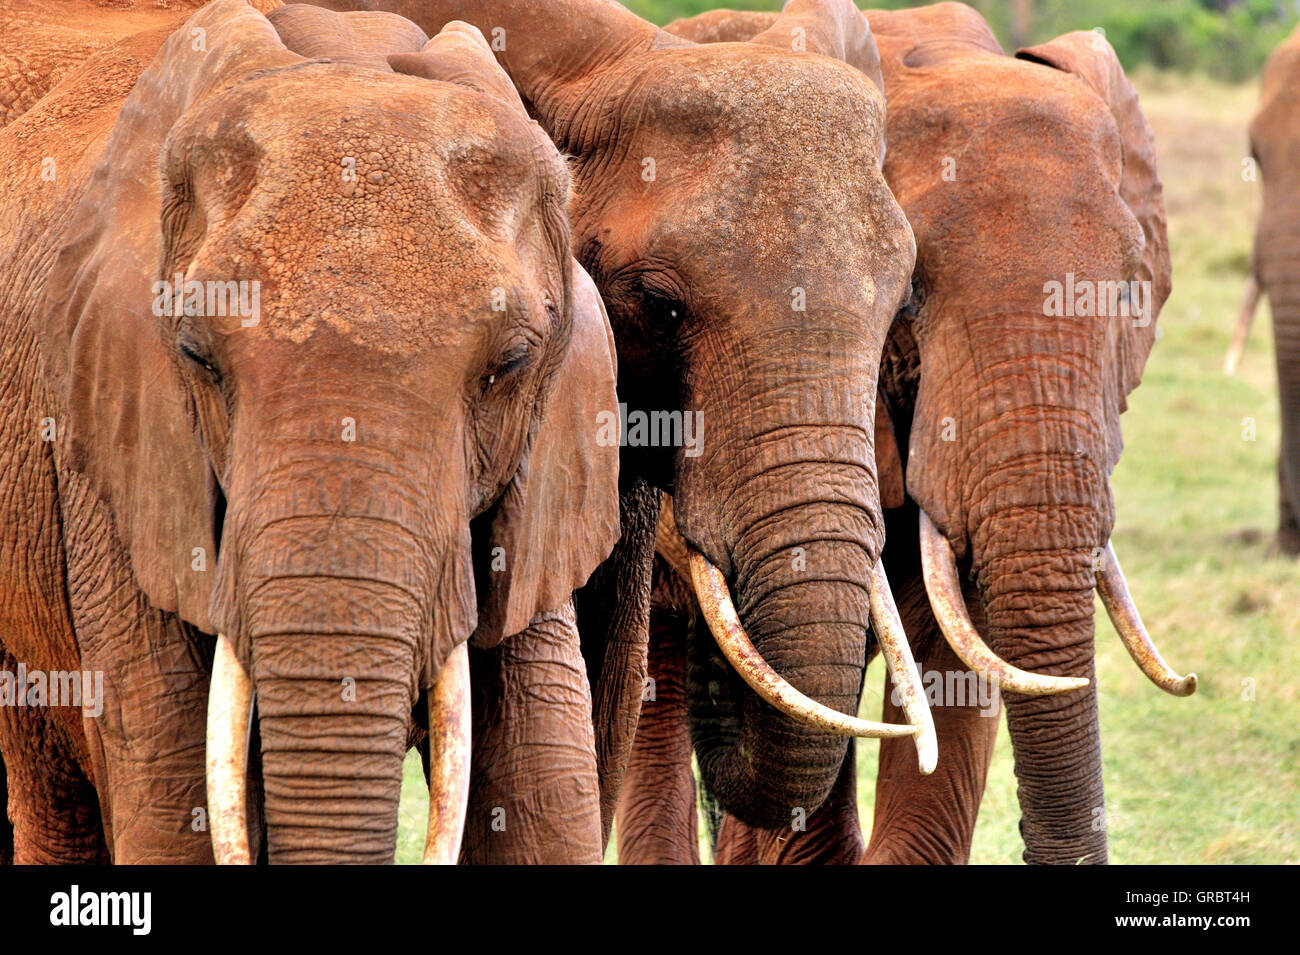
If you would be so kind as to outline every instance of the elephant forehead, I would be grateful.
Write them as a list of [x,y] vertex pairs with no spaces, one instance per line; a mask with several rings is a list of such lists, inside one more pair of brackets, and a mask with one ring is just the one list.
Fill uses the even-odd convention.
[[302,342],[324,324],[356,343],[383,352],[405,353],[432,345],[447,344],[501,320],[501,311],[527,315],[562,296],[562,278],[554,264],[555,253],[541,229],[523,230],[513,243],[486,238],[458,206],[447,203],[416,202],[400,216],[391,215],[391,208],[363,199],[364,208],[333,210],[328,215],[297,219],[292,203],[281,206],[284,219],[268,227],[237,228],[218,245],[219,260],[234,267],[206,269],[207,274],[252,275],[259,284],[261,323],[267,335]]
[[966,203],[971,210],[1016,202],[1021,217],[1047,214],[1040,206],[1057,198],[1080,202],[1107,203],[1117,194],[1123,159],[1117,124],[1105,104],[1071,76],[1014,60],[979,56],[935,70],[903,71],[890,88],[889,150],[885,172],[896,195],[911,215],[915,203]]
[[753,149],[777,150],[808,163],[807,146],[823,145],[843,137],[879,145],[884,119],[883,98],[867,76],[839,61],[815,54],[788,52],[742,43],[719,43],[682,49],[654,51],[638,63],[631,82],[618,92],[624,97],[619,112],[652,125],[652,135],[692,138],[721,145],[732,144]]
[[1002,135],[1021,134],[1039,144],[1039,152],[1073,142],[1086,143],[1109,137],[1118,142],[1117,128],[1106,104],[1075,77],[1045,66],[1008,57],[978,52],[947,61],[936,67],[909,68],[890,58],[884,62],[890,112],[888,132],[892,147],[907,148],[909,136],[929,129],[929,140],[941,135],[956,141],[989,130]]
[[[827,245],[873,245],[882,240],[907,245],[906,228],[879,167],[883,127],[883,100],[865,75],[826,57],[782,53],[745,44],[720,44],[698,48],[658,52],[648,59],[656,65],[628,95],[619,113],[638,117],[628,141],[610,145],[623,159],[621,187],[614,203],[624,230],[631,222],[639,244],[709,257],[737,255],[744,270],[761,261],[801,257]],[[608,168],[604,156],[586,164],[600,171]],[[602,188],[587,183],[584,170],[582,191]]]
[[[475,197],[498,209],[541,188],[567,188],[563,164],[556,149],[523,112],[498,99],[462,85],[332,63],[315,63],[260,78],[228,92],[207,110],[205,134],[220,146],[222,140],[246,141],[293,176],[310,177],[327,191],[346,196],[379,193],[401,180],[475,188],[492,187],[492,194]],[[364,158],[371,166],[363,180],[350,177],[351,167]]]
[[[221,175],[200,180],[199,192],[226,187],[233,165],[222,150],[253,155],[249,174],[257,179],[246,200],[222,220],[220,199],[211,199],[204,271],[215,276],[258,280],[266,334],[301,342],[323,323],[371,348],[400,351],[450,338],[448,316],[488,318],[505,301],[542,299],[543,285],[562,288],[552,219],[562,206],[567,179],[552,170],[548,154],[518,134],[529,134],[526,118],[516,123],[493,107],[481,108],[466,91],[437,92],[390,90],[381,107],[356,94],[342,104],[316,94],[297,102],[293,118],[256,112],[237,117],[238,134],[228,134],[229,116],[220,116],[206,133],[217,149],[195,152]],[[399,77],[420,88],[444,85]]]

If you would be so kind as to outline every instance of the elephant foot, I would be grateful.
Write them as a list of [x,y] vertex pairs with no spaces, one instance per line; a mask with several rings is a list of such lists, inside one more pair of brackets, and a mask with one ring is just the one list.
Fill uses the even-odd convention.
[[1293,527],[1282,527],[1278,532],[1271,550],[1272,554],[1288,557],[1300,557],[1300,531]]

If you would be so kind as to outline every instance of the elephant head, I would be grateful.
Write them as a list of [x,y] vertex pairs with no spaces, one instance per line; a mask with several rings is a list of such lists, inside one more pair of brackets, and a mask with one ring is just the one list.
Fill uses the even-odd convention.
[[247,861],[243,769],[251,692],[256,693],[271,862],[388,861],[394,855],[400,782],[414,705],[427,692],[434,747],[430,856],[454,859],[465,795],[466,640],[491,647],[570,598],[617,539],[616,450],[596,445],[595,420],[615,404],[612,336],[593,285],[569,255],[568,170],[543,132],[527,118],[475,30],[455,24],[431,41],[400,17],[356,18],[285,8],[270,21],[239,0],[218,0],[169,38],[127,99],[74,217],[48,286],[47,351],[64,363],[70,463],[87,474],[111,509],[139,582],[153,604],[218,637],[209,711],[209,804],[218,861]]
[[[332,8],[391,9],[432,30],[456,16],[481,28],[528,107],[572,162],[575,255],[595,279],[609,312],[619,356],[619,396],[628,417],[622,467],[673,493],[677,528],[692,550],[695,582],[732,668],[698,640],[691,703],[700,765],[711,789],[729,810],[756,824],[785,824],[795,807],[815,808],[829,792],[846,749],[845,735],[913,734],[913,726],[884,727],[856,719],[873,594],[888,616],[878,559],[884,537],[873,449],[875,384],[884,333],[906,291],[915,249],[906,221],[881,175],[883,109],[876,52],[867,25],[847,0],[794,0],[766,34],[746,43],[701,46],[670,35],[613,3],[587,0],[542,4],[524,0],[320,0]],[[703,429],[667,448],[641,427],[684,412]],[[924,763],[933,763],[932,734],[917,733]]]
[[1280,487],[1277,544],[1280,553],[1300,556],[1300,297],[1296,275],[1300,253],[1295,223],[1300,212],[1300,173],[1296,173],[1300,152],[1300,100],[1295,89],[1300,73],[1300,29],[1274,51],[1264,69],[1259,110],[1250,124],[1250,152],[1257,164],[1264,199],[1257,226],[1249,281],[1226,366],[1228,374],[1235,372],[1261,292],[1268,297],[1272,311],[1282,430],[1279,470]]

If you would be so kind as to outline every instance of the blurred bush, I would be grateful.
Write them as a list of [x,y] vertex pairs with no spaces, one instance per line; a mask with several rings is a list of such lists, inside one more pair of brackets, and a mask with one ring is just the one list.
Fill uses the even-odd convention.
[[[1142,64],[1182,72],[1201,72],[1224,80],[1237,81],[1256,76],[1271,50],[1290,32],[1300,14],[1300,0],[968,0],[989,21],[1007,50],[1025,42],[1036,43],[1075,29],[1103,29],[1127,70]],[[659,24],[721,6],[773,10],[781,8],[782,0],[721,0],[625,0],[626,7]],[[918,5],[898,0],[886,0],[872,4],[858,3],[863,7],[898,8]]]

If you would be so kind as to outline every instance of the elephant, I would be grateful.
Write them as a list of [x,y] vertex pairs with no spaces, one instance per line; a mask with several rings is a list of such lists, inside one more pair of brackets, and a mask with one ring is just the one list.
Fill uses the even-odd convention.
[[[1196,675],[1172,672],[1147,635],[1110,544],[1115,512],[1108,479],[1121,450],[1119,419],[1155,339],[1156,317],[1171,288],[1164,210],[1152,136],[1114,51],[1098,33],[1073,33],[1007,57],[979,14],[962,4],[944,3],[912,10],[866,12],[879,48],[888,110],[886,177],[908,216],[918,248],[912,296],[892,325],[882,359],[875,450],[888,531],[884,562],[917,663],[940,687],[930,699],[939,741],[938,769],[923,777],[893,739],[881,742],[873,832],[865,846],[858,825],[851,753],[827,803],[795,827],[759,827],[729,816],[718,834],[717,859],[730,862],[959,863],[967,860],[1003,701],[1013,747],[1027,863],[1106,862],[1107,850],[1094,666],[1094,594],[1098,594],[1135,661],[1158,687],[1182,697],[1196,690]],[[681,749],[666,741],[681,725],[665,710],[639,730],[630,772],[647,786],[683,792],[661,754]],[[713,11],[666,28],[702,42],[737,41],[771,26],[770,14]],[[626,793],[624,807],[636,831],[663,831],[694,808]],[[694,846],[628,847],[619,854],[630,861],[693,861]],[[883,718],[898,718],[899,703],[887,678]]]
[[1292,170],[1296,167],[1300,104],[1291,89],[1300,70],[1300,28],[1295,31],[1271,55],[1263,70],[1260,106],[1249,127],[1250,152],[1257,166],[1263,192],[1262,210],[1256,231],[1249,278],[1224,369],[1230,375],[1235,373],[1261,293],[1268,297],[1271,307],[1282,429],[1279,463],[1279,513],[1275,550],[1287,556],[1300,556],[1300,304],[1293,287],[1295,253],[1291,236],[1297,216]]
[[[877,372],[886,331],[907,294],[915,253],[911,231],[881,172],[883,117],[878,57],[868,26],[848,0],[791,0],[767,32],[741,44],[698,45],[666,33],[609,0],[481,0],[314,0],[335,10],[384,10],[405,16],[430,32],[455,16],[479,26],[524,101],[572,165],[574,190],[570,205],[576,259],[591,273],[610,314],[619,366],[622,535],[614,553],[575,599],[582,638],[628,649],[613,672],[598,652],[586,658],[597,699],[624,699],[626,719],[596,727],[605,833],[609,832],[643,696],[654,545],[662,494],[672,494],[674,527],[685,543],[691,589],[711,607],[711,627],[692,647],[711,676],[693,687],[696,754],[710,790],[729,812],[755,825],[777,825],[820,804],[830,794],[851,736],[906,739],[921,770],[933,768],[933,729],[879,560],[883,531],[873,443]],[[870,627],[898,668],[908,704],[904,721],[882,724],[856,718]]]
[[[571,596],[618,541],[618,449],[598,442],[596,420],[616,407],[613,335],[594,284],[571,256],[568,169],[471,26],[454,22],[433,37],[395,16],[281,8],[265,16],[243,0],[215,0],[178,24],[130,36],[88,57],[0,132],[0,164],[9,185],[0,208],[1,381],[0,628],[4,666],[102,676],[97,706],[0,706],[0,725],[15,862],[391,862],[404,757],[427,716],[430,813],[426,861],[600,861],[600,815],[592,705]],[[484,837],[503,806],[513,845]]]

